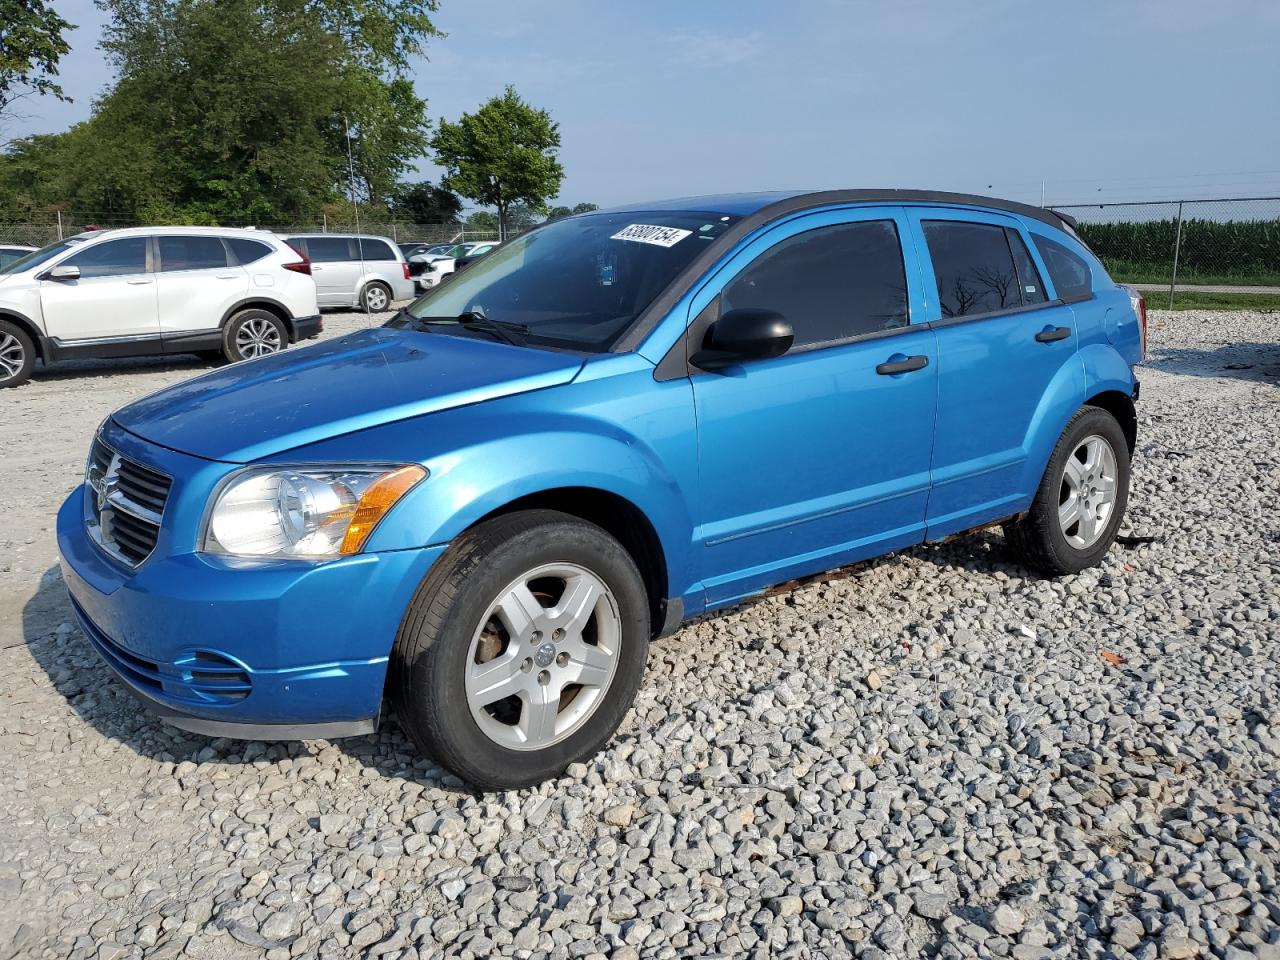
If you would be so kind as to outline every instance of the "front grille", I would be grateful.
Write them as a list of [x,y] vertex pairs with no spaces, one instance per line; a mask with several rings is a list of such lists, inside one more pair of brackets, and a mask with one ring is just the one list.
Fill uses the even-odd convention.
[[241,665],[226,657],[210,651],[195,651],[172,663],[160,662],[140,656],[126,649],[100,629],[88,616],[81,606],[73,598],[72,603],[83,633],[102,658],[125,680],[137,689],[160,698],[193,704],[229,704],[246,699],[252,691],[252,677]]
[[109,553],[133,567],[140,565],[154,550],[172,482],[168,476],[119,454],[97,437],[91,450],[87,472],[87,481],[94,499],[91,507],[96,516],[88,525],[96,541]]

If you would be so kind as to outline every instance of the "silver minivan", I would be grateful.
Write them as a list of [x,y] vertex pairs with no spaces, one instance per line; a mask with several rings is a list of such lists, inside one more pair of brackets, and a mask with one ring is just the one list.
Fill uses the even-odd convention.
[[416,295],[408,264],[398,246],[386,237],[322,233],[285,236],[285,240],[309,259],[316,286],[318,303],[321,307],[348,306],[360,307],[368,312],[379,312],[389,309],[393,301],[413,299]]

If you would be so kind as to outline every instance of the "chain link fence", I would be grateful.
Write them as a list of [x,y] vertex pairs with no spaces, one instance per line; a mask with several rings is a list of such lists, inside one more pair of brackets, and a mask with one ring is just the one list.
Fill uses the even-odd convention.
[[[39,247],[90,229],[110,229],[143,225],[135,219],[90,212],[60,213],[56,211],[19,221],[0,221],[0,244]],[[497,231],[475,229],[458,222],[420,223],[361,219],[358,233],[387,237],[398,243],[456,243],[499,239]],[[357,233],[356,225],[352,220],[333,221],[323,217],[315,221],[283,224],[241,223],[225,223],[221,226],[250,227],[284,235],[307,233]]]
[[1115,203],[1053,206],[1078,220],[1080,236],[1101,259],[1115,280],[1151,289],[1192,288],[1211,288],[1218,292],[1255,292],[1280,293],[1280,196],[1152,203]]

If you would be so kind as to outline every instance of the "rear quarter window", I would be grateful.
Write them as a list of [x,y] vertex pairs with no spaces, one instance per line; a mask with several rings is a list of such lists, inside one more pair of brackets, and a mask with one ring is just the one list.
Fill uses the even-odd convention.
[[260,241],[244,238],[227,238],[226,242],[230,247],[238,264],[245,265],[253,263],[263,258],[272,252],[272,248],[267,244]]
[[1091,270],[1086,260],[1066,246],[1047,237],[1035,234],[1033,240],[1045,264],[1056,292],[1058,299],[1068,302],[1086,300],[1093,295]]
[[382,240],[362,238],[358,241],[361,251],[361,259],[368,261],[394,261],[398,259],[390,244]]

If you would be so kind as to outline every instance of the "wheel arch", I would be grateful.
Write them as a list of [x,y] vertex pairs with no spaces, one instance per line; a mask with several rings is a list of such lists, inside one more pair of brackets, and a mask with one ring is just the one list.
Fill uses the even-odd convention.
[[468,529],[496,517],[530,509],[550,509],[578,518],[599,527],[619,541],[631,556],[642,576],[649,598],[652,631],[656,634],[662,629],[667,617],[669,578],[666,554],[656,529],[644,511],[625,497],[601,488],[582,486],[566,486],[544,490],[519,497],[489,512],[472,523]]
[[22,329],[31,338],[37,358],[47,360],[45,349],[45,337],[34,322],[24,315],[8,310],[0,310],[0,319],[12,323]]
[[1137,422],[1136,407],[1131,396],[1119,390],[1106,390],[1092,396],[1086,400],[1084,405],[1101,409],[1111,414],[1118,422],[1124,434],[1130,456],[1134,452],[1136,444]]
[[285,325],[286,332],[291,342],[295,339],[294,319],[289,309],[283,304],[276,300],[262,296],[246,297],[225,311],[219,323],[219,330],[225,331],[227,324],[239,313],[248,309],[260,309],[273,314]]

